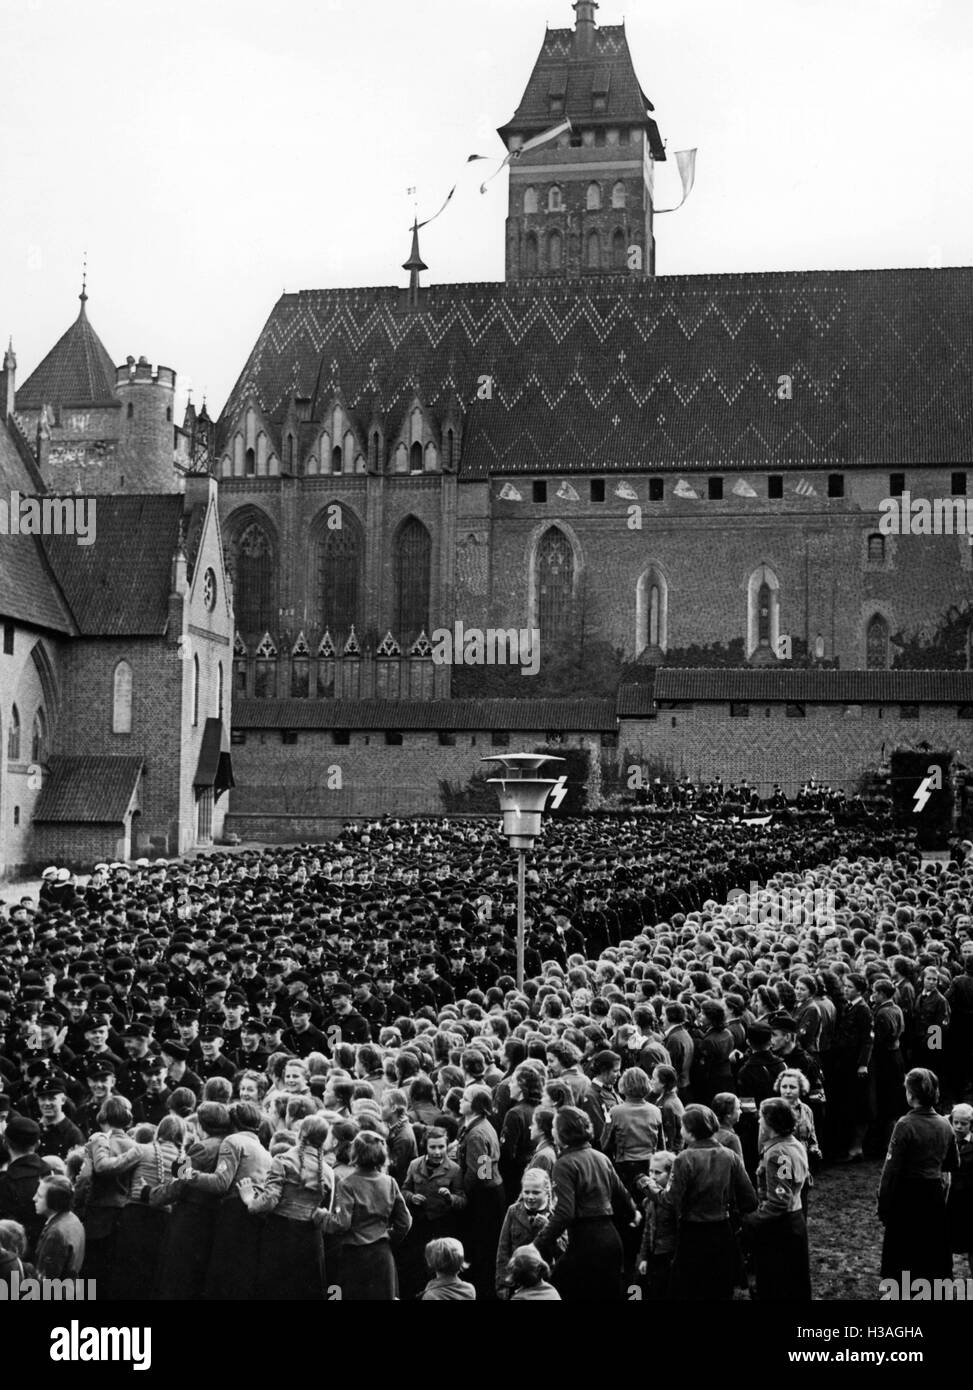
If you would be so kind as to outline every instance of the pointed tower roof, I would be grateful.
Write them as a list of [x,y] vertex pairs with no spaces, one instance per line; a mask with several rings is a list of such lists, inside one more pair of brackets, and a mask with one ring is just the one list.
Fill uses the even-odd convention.
[[114,363],[88,319],[86,312],[87,293],[84,286],[80,295],[81,308],[76,320],[16,392],[17,410],[39,410],[44,404],[76,406],[102,406],[118,404],[115,390],[116,372]]
[[666,158],[652,104],[644,93],[636,73],[624,25],[597,27],[595,13],[599,6],[591,0],[579,0],[575,5],[576,29],[548,29],[522,99],[513,118],[498,132],[508,147],[511,135],[519,134],[529,138],[559,123],[566,117],[579,126],[639,126],[647,132],[650,150],[656,161]]

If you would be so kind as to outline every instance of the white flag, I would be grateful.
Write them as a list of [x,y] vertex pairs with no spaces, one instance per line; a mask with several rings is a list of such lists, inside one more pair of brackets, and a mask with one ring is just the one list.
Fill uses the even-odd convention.
[[800,496],[806,496],[808,497],[817,496],[816,490],[812,484],[802,478],[797,484],[794,489],[795,493]]
[[638,495],[634,488],[626,481],[621,481],[615,490],[615,495],[625,500],[636,502],[638,501]]
[[509,501],[519,501],[523,500],[522,495],[511,483],[505,483],[501,489],[499,495],[500,500]]
[[732,489],[734,495],[747,498],[756,498],[758,494],[754,488],[744,479],[739,479],[735,484]]
[[570,483],[565,480],[561,484],[557,490],[556,495],[559,499],[575,502],[580,501],[580,496]]
[[675,207],[666,209],[657,209],[655,214],[660,215],[678,210],[686,201],[694,187],[697,149],[693,149],[675,152],[675,158],[682,183],[683,195],[680,201]]
[[[480,187],[481,194],[486,193],[488,184],[509,164],[519,159],[523,154],[531,151],[559,137],[563,134],[573,130],[570,120],[566,119],[561,123],[545,131],[527,142],[518,149],[510,151],[493,174]],[[483,157],[475,155],[468,157],[467,162],[472,162]]]
[[674,489],[674,494],[680,498],[694,500],[699,500],[699,495],[686,480],[680,478]]

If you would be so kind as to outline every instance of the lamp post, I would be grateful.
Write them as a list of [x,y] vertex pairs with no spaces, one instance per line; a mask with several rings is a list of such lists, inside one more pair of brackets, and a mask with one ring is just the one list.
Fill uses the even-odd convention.
[[522,991],[524,986],[525,927],[525,852],[534,847],[535,838],[540,832],[542,815],[549,793],[558,783],[558,779],[540,778],[535,775],[545,764],[564,763],[564,759],[548,755],[523,753],[496,756],[480,759],[485,762],[502,763],[503,776],[489,779],[488,784],[497,786],[503,820],[503,831],[513,849],[517,850],[517,988]]

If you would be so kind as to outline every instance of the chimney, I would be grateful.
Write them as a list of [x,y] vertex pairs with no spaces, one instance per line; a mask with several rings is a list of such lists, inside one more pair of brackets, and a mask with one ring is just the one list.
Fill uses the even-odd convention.
[[596,25],[595,12],[599,7],[595,0],[578,0],[573,6],[576,14],[576,24],[574,50],[576,55],[587,56],[593,52],[594,46],[594,37]]

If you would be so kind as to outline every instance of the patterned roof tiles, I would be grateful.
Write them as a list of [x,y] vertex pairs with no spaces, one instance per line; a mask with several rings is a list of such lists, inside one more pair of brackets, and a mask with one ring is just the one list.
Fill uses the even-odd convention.
[[[970,462],[973,453],[973,268],[945,270],[831,271],[664,277],[651,280],[442,285],[421,292],[420,313],[404,308],[404,292],[393,287],[307,291],[283,296],[273,310],[220,417],[221,444],[247,401],[253,398],[271,419],[282,421],[291,392],[321,399],[322,381],[338,383],[349,410],[364,430],[378,394],[391,438],[415,394],[441,419],[454,392],[466,409],[461,477],[480,480],[499,473],[679,471],[720,468],[824,468]],[[492,378],[490,398],[477,397],[483,377]]]

